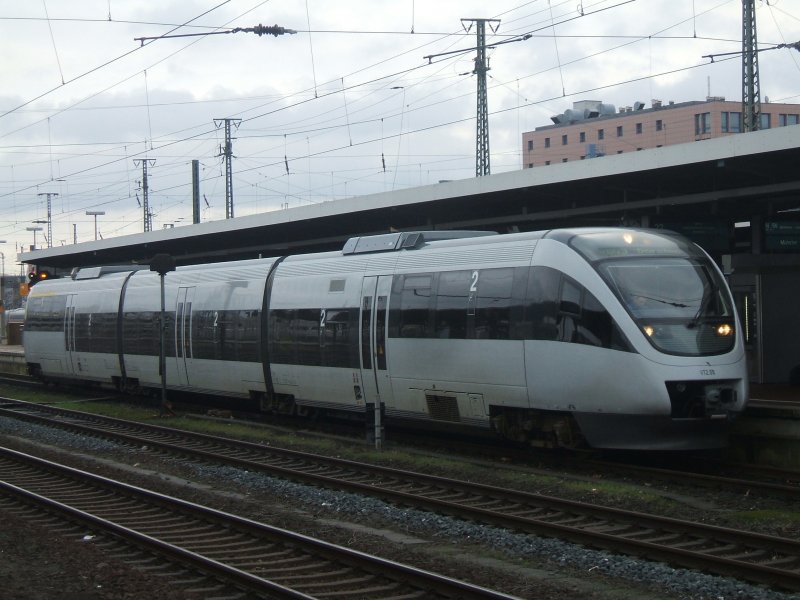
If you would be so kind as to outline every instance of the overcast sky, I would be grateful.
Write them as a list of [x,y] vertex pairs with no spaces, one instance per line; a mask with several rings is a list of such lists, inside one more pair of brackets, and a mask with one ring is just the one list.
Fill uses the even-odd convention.
[[[94,240],[94,220],[85,211],[105,211],[97,220],[100,235],[106,238],[143,232],[141,159],[150,160],[149,185],[153,230],[191,223],[191,160],[201,161],[202,221],[225,218],[225,171],[219,152],[224,137],[214,119],[241,118],[233,144],[234,212],[240,216],[475,176],[476,80],[473,70],[475,26],[461,19],[498,19],[487,23],[487,44],[506,42],[489,50],[488,99],[492,174],[522,168],[521,134],[544,124],[578,100],[600,100],[618,107],[641,102],[702,100],[709,94],[741,101],[741,57],[736,55],[703,58],[741,51],[741,0],[495,0],[491,2],[467,0],[80,0],[0,0],[0,232],[6,272],[19,272],[15,257],[21,246],[46,246],[47,220],[47,192],[51,192],[52,246]],[[776,48],[759,54],[761,96],[773,102],[800,102],[800,51]],[[758,42],[761,48],[800,41],[800,2],[796,0],[757,1]],[[297,34],[260,37],[252,33],[210,34],[260,24],[296,29]],[[138,42],[135,38],[183,34],[209,34]]]

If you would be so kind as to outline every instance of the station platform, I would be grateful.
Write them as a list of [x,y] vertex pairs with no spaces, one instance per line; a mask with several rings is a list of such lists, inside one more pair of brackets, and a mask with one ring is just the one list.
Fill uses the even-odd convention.
[[19,345],[14,345],[0,344],[0,374],[27,375],[27,369],[23,346]]

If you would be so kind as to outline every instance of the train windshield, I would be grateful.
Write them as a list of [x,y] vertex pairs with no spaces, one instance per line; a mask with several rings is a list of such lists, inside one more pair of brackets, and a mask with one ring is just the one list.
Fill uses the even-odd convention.
[[[623,232],[580,235],[571,244],[587,257],[616,294],[653,346],[666,353],[691,356],[721,354],[733,348],[735,320],[732,303],[725,283],[706,255],[685,239],[675,236],[641,232]],[[626,234],[632,238],[631,243],[622,237]]]

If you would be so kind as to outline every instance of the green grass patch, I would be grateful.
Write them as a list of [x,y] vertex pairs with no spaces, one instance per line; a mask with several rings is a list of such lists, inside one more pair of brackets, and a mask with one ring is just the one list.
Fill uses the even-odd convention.
[[317,438],[305,438],[291,432],[284,432],[271,428],[236,420],[211,419],[189,414],[180,414],[176,416],[160,417],[158,406],[139,405],[129,402],[59,402],[58,407],[105,416],[184,430],[191,432],[223,437],[279,447],[292,448],[327,455],[340,454],[341,450],[336,442]]
[[60,403],[66,399],[77,401],[87,397],[77,394],[65,394],[61,391],[56,395],[50,392],[49,388],[22,386],[0,385],[0,397],[2,397],[36,403],[49,403],[56,402]]
[[[61,391],[56,395],[44,390],[25,388],[15,388],[6,392],[11,396],[33,402],[53,402],[62,408],[184,430],[317,454],[324,456],[367,462],[394,468],[417,471],[450,478],[511,488],[545,495],[564,496],[605,504],[621,502],[645,505],[656,510],[674,505],[656,492],[639,486],[601,479],[577,479],[522,469],[507,469],[477,464],[454,457],[416,452],[389,446],[378,452],[371,446],[356,442],[302,434],[279,428],[250,423],[234,419],[214,419],[188,414],[160,418],[158,404],[150,400],[93,400],[75,395],[65,397]],[[0,396],[5,391],[0,385]]]
[[780,526],[793,527],[800,526],[800,512],[792,511],[785,511],[770,509],[761,509],[763,510],[740,511],[731,513],[731,517],[736,520],[752,525],[767,524]]

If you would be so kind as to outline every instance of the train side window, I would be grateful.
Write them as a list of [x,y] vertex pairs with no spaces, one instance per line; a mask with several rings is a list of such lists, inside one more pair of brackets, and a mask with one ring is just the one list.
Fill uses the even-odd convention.
[[565,277],[563,279],[559,308],[559,312],[572,315],[580,315],[581,311],[581,304],[582,286]]
[[477,286],[477,304],[474,325],[474,337],[478,339],[509,339],[512,301],[512,293],[514,281],[514,268],[498,268],[479,271],[480,275]]
[[292,340],[294,344],[296,353],[296,364],[307,365],[321,365],[320,332],[320,309],[297,309],[292,325]]
[[214,311],[196,311],[193,315],[191,324],[192,328],[193,357],[200,359],[219,359],[215,351],[216,346],[215,341],[215,335],[216,331],[214,324],[217,319],[217,313]]
[[293,364],[296,362],[295,357],[295,347],[293,343],[293,325],[295,309],[274,309],[269,311],[269,327],[270,331],[269,346],[270,362],[281,364]]
[[[123,353],[150,356],[156,356],[160,355],[159,314],[152,311],[142,311],[140,312],[126,312],[123,317],[123,336],[124,340]],[[167,342],[167,355],[170,356],[170,344]]]
[[218,346],[221,360],[237,360],[236,318],[235,311],[222,310],[215,313],[216,325],[218,332]]
[[258,341],[259,337],[259,329],[258,327],[260,311],[254,310],[243,310],[238,312],[237,319],[237,360],[245,362],[259,362],[260,358],[259,345]]
[[467,332],[467,307],[471,277],[471,271],[440,272],[437,286],[435,308],[435,332],[434,337],[446,339],[465,339]]
[[610,347],[612,335],[613,326],[611,318],[609,314],[592,294],[585,290],[582,315],[578,325],[577,335],[575,342],[602,347]]
[[358,309],[326,309],[325,314],[324,324],[321,330],[322,360],[323,366],[338,367],[349,367],[358,368]]
[[429,337],[432,332],[430,307],[432,275],[428,274],[408,275],[398,277],[394,286],[390,314],[390,336],[409,338],[422,338]]
[[547,267],[532,267],[529,274],[526,294],[524,337],[529,339],[544,340],[557,340],[557,313],[561,276],[557,270]]
[[588,344],[623,351],[632,351],[631,346],[608,312],[602,305],[588,290],[584,290],[583,307],[580,323],[578,343]]
[[25,328],[30,331],[62,331],[66,314],[66,296],[53,296],[51,297],[40,297],[32,298],[28,303]]

